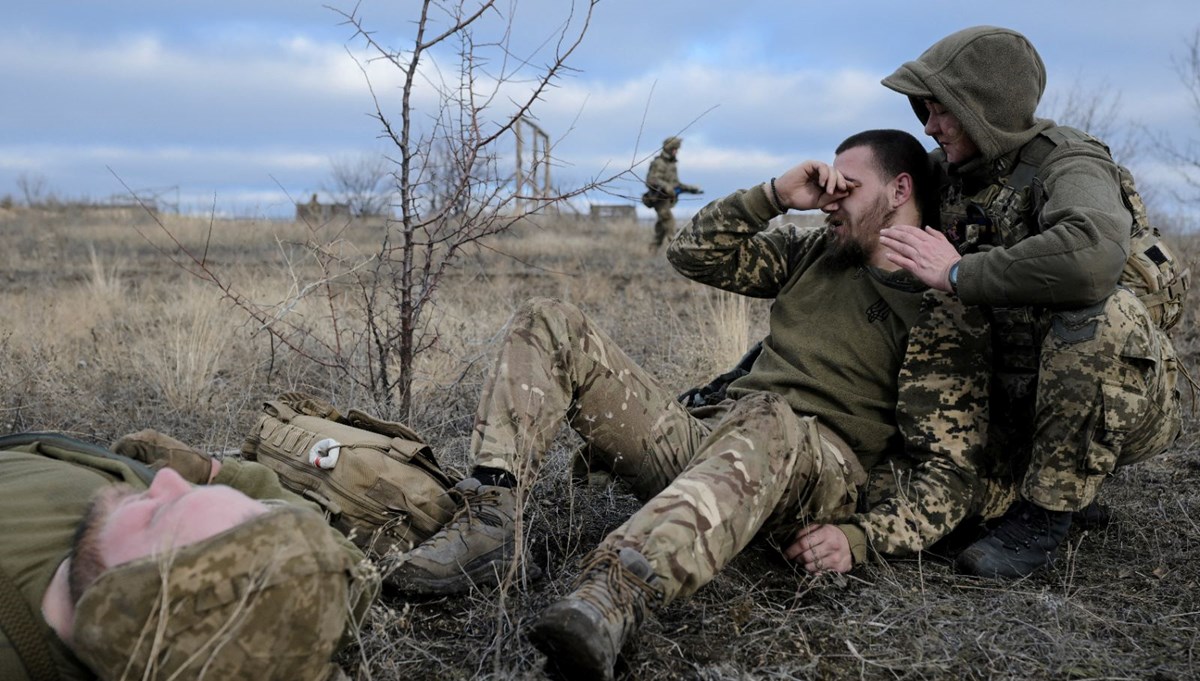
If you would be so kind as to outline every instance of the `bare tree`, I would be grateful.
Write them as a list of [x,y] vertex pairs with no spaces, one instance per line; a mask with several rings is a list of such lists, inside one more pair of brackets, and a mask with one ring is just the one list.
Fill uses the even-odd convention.
[[[1169,159],[1179,166],[1182,179],[1192,190],[1192,197],[1177,197],[1181,200],[1200,201],[1200,139],[1193,136],[1178,144],[1171,144],[1164,136],[1157,136],[1154,145]],[[1200,128],[1200,28],[1197,28],[1186,42],[1183,51],[1174,60],[1175,69],[1190,98],[1192,116],[1197,128]]]
[[49,184],[46,176],[36,173],[22,173],[16,178],[16,183],[26,205],[32,207],[54,202],[54,195],[48,188]]
[[348,204],[353,215],[361,217],[386,215],[388,206],[391,202],[395,187],[391,172],[392,166],[382,154],[364,154],[356,157],[347,156],[331,159],[330,185],[324,188],[335,200]]
[[1078,79],[1064,92],[1047,98],[1043,105],[1045,115],[1060,124],[1074,127],[1089,133],[1107,144],[1115,160],[1128,166],[1135,158],[1138,150],[1133,127],[1121,116],[1120,93],[1102,83],[1096,86],[1088,86],[1082,79]]
[[[564,4],[564,19],[539,46],[524,50],[514,40],[516,0],[421,0],[407,49],[389,49],[365,25],[356,8],[348,13],[337,10],[370,56],[359,63],[375,104],[374,116],[392,147],[386,154],[393,201],[383,236],[371,251],[346,242],[338,228],[312,223],[301,251],[317,271],[315,276],[294,275],[294,285],[286,299],[274,304],[257,303],[209,264],[206,253],[189,250],[158,221],[170,244],[159,251],[189,273],[210,283],[284,347],[334,373],[342,383],[367,390],[379,405],[393,406],[403,419],[411,416],[415,358],[438,342],[432,311],[440,281],[452,264],[470,248],[491,248],[484,242],[532,215],[550,211],[569,200],[632,173],[629,167],[566,189],[542,186],[531,194],[527,184],[515,182],[511,155],[517,125],[534,117],[537,103],[570,69],[566,63],[586,35],[597,0],[574,0]],[[399,74],[399,104],[393,109],[376,90],[367,68],[380,63]],[[547,143],[535,157],[537,163],[552,163],[554,146]],[[289,260],[289,271],[299,273],[305,268]],[[378,177],[378,167],[368,166],[367,178]]]
[[[427,315],[442,276],[463,250],[507,229],[530,214],[541,213],[596,185],[532,196],[523,194],[513,181],[513,173],[502,169],[503,149],[521,118],[533,115],[536,104],[569,69],[566,63],[585,36],[597,0],[566,3],[565,17],[554,34],[533,51],[522,51],[512,40],[516,2],[498,3],[494,0],[423,0],[414,23],[414,35],[407,49],[394,49],[381,42],[354,10],[340,13],[372,56],[393,68],[400,76],[399,109],[389,109],[374,88],[364,63],[362,70],[375,101],[375,117],[394,148],[393,171],[399,200],[396,212],[368,270],[357,272],[356,280],[364,302],[363,312],[371,347],[369,386],[373,394],[407,414],[412,403],[413,358],[437,342]],[[419,92],[437,102],[435,109],[418,112],[413,97]]]

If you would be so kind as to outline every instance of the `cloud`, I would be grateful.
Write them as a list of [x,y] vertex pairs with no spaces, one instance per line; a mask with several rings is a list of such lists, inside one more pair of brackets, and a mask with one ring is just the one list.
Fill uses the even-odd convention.
[[0,147],[0,168],[48,171],[77,163],[117,165],[124,164],[208,164],[242,168],[298,170],[311,170],[328,166],[328,156],[305,151],[291,150],[234,148],[208,149],[179,146],[151,147],[92,146],[87,147],[40,145],[24,147]]

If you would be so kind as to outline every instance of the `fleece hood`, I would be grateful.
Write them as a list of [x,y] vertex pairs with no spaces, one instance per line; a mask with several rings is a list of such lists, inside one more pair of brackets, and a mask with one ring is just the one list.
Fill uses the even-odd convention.
[[922,100],[931,99],[938,101],[957,117],[985,160],[990,162],[1022,146],[1053,123],[1033,116],[1045,88],[1046,76],[1044,63],[1031,43],[1022,34],[1009,29],[987,26],[977,26],[956,32],[937,42],[917,59],[906,63],[882,81],[883,85],[908,97],[918,118],[925,124],[928,114]]

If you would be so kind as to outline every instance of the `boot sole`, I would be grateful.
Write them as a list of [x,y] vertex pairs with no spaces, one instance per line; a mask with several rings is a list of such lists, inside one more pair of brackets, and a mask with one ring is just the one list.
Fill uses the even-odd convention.
[[557,621],[549,622],[544,618],[535,623],[527,634],[528,640],[547,657],[546,670],[561,679],[576,679],[604,681],[612,681],[614,677],[613,662],[608,661],[602,653],[587,645],[590,639],[581,632],[591,631],[591,623],[582,615],[569,610],[558,614]]

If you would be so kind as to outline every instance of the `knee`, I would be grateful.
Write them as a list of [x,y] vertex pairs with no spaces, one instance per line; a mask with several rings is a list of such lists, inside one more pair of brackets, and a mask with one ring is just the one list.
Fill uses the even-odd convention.
[[533,326],[548,325],[554,327],[560,326],[565,322],[569,324],[582,319],[583,315],[582,311],[574,305],[555,298],[543,297],[533,297],[523,302],[514,315],[514,326],[523,326]]

